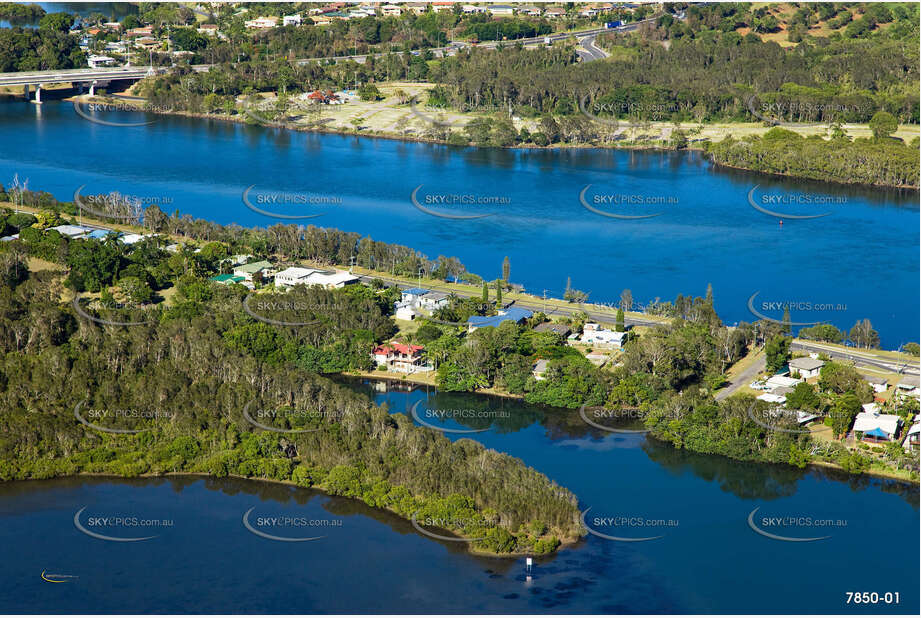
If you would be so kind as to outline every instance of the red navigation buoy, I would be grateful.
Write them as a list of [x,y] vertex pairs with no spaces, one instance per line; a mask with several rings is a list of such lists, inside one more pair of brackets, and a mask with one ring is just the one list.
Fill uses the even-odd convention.
[[783,221],[781,218],[779,221],[779,225],[781,226],[783,225]]

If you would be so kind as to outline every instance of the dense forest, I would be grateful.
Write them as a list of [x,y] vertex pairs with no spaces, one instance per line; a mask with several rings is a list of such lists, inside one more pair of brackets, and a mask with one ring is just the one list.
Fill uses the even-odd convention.
[[[228,290],[180,285],[177,302],[170,310],[145,314],[146,323],[129,326],[100,325],[77,316],[71,307],[61,302],[61,284],[52,271],[28,277],[23,254],[11,246],[2,253],[3,284],[0,301],[3,359],[0,367],[3,413],[0,417],[0,479],[40,478],[85,472],[125,475],[197,472],[291,481],[353,498],[409,516],[417,512],[447,520],[472,521],[472,511],[486,521],[501,521],[485,530],[458,530],[463,534],[485,533],[478,546],[494,551],[552,551],[561,539],[579,535],[576,498],[520,462],[466,440],[452,443],[434,431],[414,426],[410,419],[372,406],[368,400],[292,364],[262,360],[238,351],[239,330],[255,322],[239,310],[241,299]],[[304,433],[279,433],[255,430],[242,415],[249,404],[270,411],[273,427],[315,430]],[[109,429],[141,430],[133,434],[113,434],[89,429],[74,420],[78,403],[86,416]],[[100,308],[98,316],[114,317],[110,311]]]
[[[77,37],[69,32],[75,17],[66,13],[49,13],[40,17],[37,28],[26,28],[19,26],[0,28],[0,72],[31,71],[76,68],[86,68],[86,55],[79,47]],[[13,7],[18,5],[2,5]]]
[[843,136],[827,140],[820,137],[805,138],[789,130],[774,128],[762,137],[734,139],[730,136],[720,142],[709,144],[708,151],[716,163],[762,172],[850,184],[874,184],[897,187],[918,187],[919,174],[918,137],[909,144],[883,136],[876,138],[851,140]]
[[[198,472],[288,481],[355,498],[403,515],[472,523],[454,530],[466,536],[485,537],[473,545],[486,551],[546,553],[580,534],[576,497],[518,461],[466,440],[454,443],[400,415],[393,415],[319,375],[369,367],[371,347],[396,332],[390,317],[395,290],[360,285],[341,290],[301,289],[285,295],[260,294],[266,317],[282,317],[272,306],[297,306],[301,318],[309,311],[310,327],[272,326],[247,314],[243,307],[247,289],[217,285],[205,279],[226,268],[227,246],[215,238],[233,239],[232,246],[265,255],[268,245],[282,250],[287,244],[264,229],[243,237],[228,229],[196,226],[194,221],[147,210],[146,224],[213,238],[174,253],[163,250],[168,241],[160,235],[127,246],[113,238],[71,240],[46,227],[66,221],[73,204],[53,202],[47,194],[13,192],[18,201],[43,203],[46,209],[37,216],[7,210],[0,215],[0,227],[20,232],[20,240],[0,244],[0,404],[0,479],[40,478],[85,472],[125,475]],[[303,228],[283,226],[291,239],[290,251],[332,261],[343,248],[333,241],[338,231],[317,229],[313,251]],[[265,413],[271,427],[311,431],[285,434],[257,429],[243,413],[247,408]],[[28,273],[27,255],[59,264],[62,269]],[[79,424],[78,411],[93,424],[138,433],[112,434]],[[371,242],[344,235],[349,241],[373,255]],[[381,257],[406,248],[381,244],[377,248]],[[406,249],[421,265],[427,260]]]

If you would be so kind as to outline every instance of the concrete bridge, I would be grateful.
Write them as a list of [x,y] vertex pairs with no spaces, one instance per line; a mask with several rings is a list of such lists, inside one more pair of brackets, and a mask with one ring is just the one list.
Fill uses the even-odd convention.
[[62,83],[71,83],[75,85],[88,86],[91,95],[95,94],[95,87],[108,85],[113,80],[138,80],[155,73],[156,69],[146,66],[137,67],[123,67],[74,69],[28,72],[4,73],[0,74],[0,86],[23,86],[26,99],[30,97],[30,88],[35,87],[35,103],[41,103],[41,97],[42,87],[47,84]]

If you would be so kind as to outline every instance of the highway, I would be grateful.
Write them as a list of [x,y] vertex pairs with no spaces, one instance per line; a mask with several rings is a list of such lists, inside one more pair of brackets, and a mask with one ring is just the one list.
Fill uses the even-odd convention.
[[[613,322],[616,316],[614,311],[610,309],[604,310],[595,309],[592,305],[577,304],[573,303],[571,307],[553,307],[539,300],[514,300],[514,306],[528,309],[535,312],[539,311],[548,315],[572,317],[575,313],[585,312],[591,320],[598,321]],[[375,279],[379,279],[388,284],[404,289],[415,287],[422,287],[430,290],[454,294],[461,298],[480,298],[480,293],[468,293],[457,290],[445,284],[433,284],[429,282],[422,284],[409,283],[378,275],[355,275],[366,284]],[[655,326],[660,325],[666,322],[637,318],[626,314],[625,319],[625,325]]]
[[[794,339],[790,348],[800,352],[824,354],[833,359],[853,362],[856,366],[876,369],[891,373],[918,375],[921,371],[917,360],[895,361],[880,356],[869,350],[845,350],[818,342]],[[611,323],[615,318],[615,311],[597,309],[590,305],[578,304],[562,307],[554,307],[535,299],[536,300],[515,300],[514,306],[542,312],[550,316],[563,316],[570,317],[577,313],[584,312],[591,320]],[[468,293],[457,290],[445,284],[433,284],[427,281],[424,285],[405,282],[379,275],[355,275],[366,284],[377,278],[402,289],[417,287],[454,294],[462,298],[479,298],[479,293]],[[760,358],[717,394],[717,400],[724,399],[743,386],[749,384],[765,367],[765,358],[763,352]],[[668,320],[642,319],[631,315],[625,315],[625,325],[653,327],[668,322]]]
[[[105,81],[131,79],[139,79],[165,69],[153,69],[147,65],[133,67],[111,67],[22,72],[0,73],[0,86],[19,86],[58,83],[91,83],[95,81]],[[657,16],[612,29],[604,28],[595,28],[579,31],[505,41],[491,41],[474,44],[457,42],[447,46],[430,49],[437,58],[456,54],[458,50],[470,47],[494,49],[500,46],[508,47],[520,44],[527,46],[535,46],[544,45],[547,38],[552,42],[564,41],[572,37],[576,38],[585,50],[579,52],[584,60],[593,60],[606,57],[606,53],[595,45],[596,35],[606,32],[627,32],[637,30],[641,24],[656,20]],[[299,59],[294,61],[301,65],[318,62],[352,60],[363,64],[369,55],[379,58],[385,56],[387,52],[379,52],[372,54],[367,54]],[[196,72],[206,72],[212,67],[209,63],[191,66]],[[401,55],[406,52],[392,52]]]

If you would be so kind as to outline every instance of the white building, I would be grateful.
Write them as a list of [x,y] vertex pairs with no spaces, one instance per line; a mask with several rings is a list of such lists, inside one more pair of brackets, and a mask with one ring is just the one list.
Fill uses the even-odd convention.
[[388,4],[381,7],[380,9],[383,16],[395,16],[397,17],[401,15],[402,10],[399,5],[392,4]]
[[261,17],[254,19],[245,21],[244,24],[246,28],[255,29],[267,29],[276,27],[278,23],[278,18],[273,16],[271,17]]
[[779,395],[771,393],[765,393],[758,396],[757,399],[763,401],[780,405],[785,404],[787,398],[783,395]]
[[784,387],[793,388],[797,384],[804,381],[803,379],[789,377],[785,376],[775,375],[766,380],[765,385],[768,390],[780,387]]
[[515,13],[515,7],[510,5],[489,5],[488,10],[492,15],[507,16],[513,16]]
[[449,297],[446,293],[430,291],[419,298],[418,301],[420,306],[430,311],[434,311],[441,308],[446,307],[449,303]]
[[621,348],[628,333],[614,331],[603,328],[598,323],[586,323],[583,327],[583,332],[580,338],[581,342],[587,344],[614,346]]
[[115,63],[115,59],[111,57],[102,55],[91,55],[87,57],[87,63],[90,68],[97,68],[101,67],[110,66]]
[[318,285],[327,289],[343,287],[360,282],[358,278],[344,271],[327,271],[318,269],[298,267],[290,267],[275,274],[275,286],[286,289],[298,285],[304,285],[309,286]]
[[283,26],[300,26],[302,22],[301,14],[293,14],[289,15],[283,16]]
[[874,376],[863,376],[863,379],[870,384],[874,391],[874,392],[879,393],[885,392],[888,388],[888,379]]
[[854,432],[861,432],[865,441],[875,442],[892,440],[895,437],[902,419],[898,415],[883,414],[876,412],[862,412],[857,415],[854,424]]
[[59,226],[51,227],[47,229],[58,231],[62,235],[71,238],[82,238],[92,231],[91,229],[78,226],[68,225],[61,225]]
[[489,10],[485,7],[467,4],[462,6],[463,13],[468,14],[485,13]]
[[316,269],[297,267],[290,267],[275,274],[275,283],[276,287],[282,287],[287,288],[302,284],[308,286],[307,279]]
[[411,321],[422,314],[416,311],[414,303],[409,303],[397,302],[395,305],[395,318],[400,320]]
[[807,357],[791,359],[788,364],[790,371],[799,373],[802,378],[806,379],[819,376],[821,368],[825,365],[824,361]]

